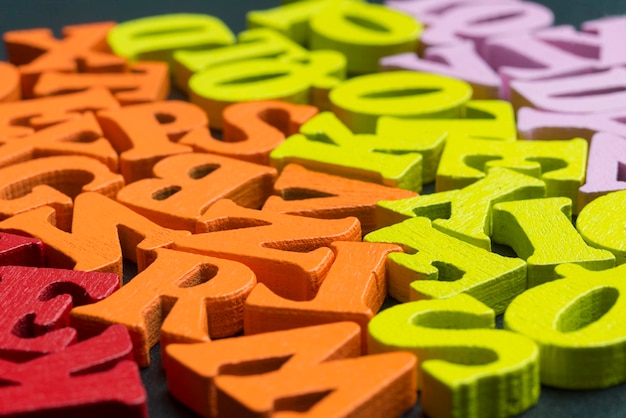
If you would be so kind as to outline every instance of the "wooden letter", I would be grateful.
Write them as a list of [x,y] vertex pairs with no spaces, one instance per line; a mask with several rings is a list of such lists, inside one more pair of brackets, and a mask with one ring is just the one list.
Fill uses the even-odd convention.
[[626,188],[626,138],[613,135],[602,132],[594,135],[591,142],[587,167],[586,183],[579,190],[579,212],[587,204],[597,197],[613,191],[621,190]]
[[110,46],[116,54],[127,58],[131,61],[164,61],[170,63],[170,69],[173,69],[173,53],[178,50],[195,49],[209,49],[234,43],[234,36],[230,30],[220,19],[205,14],[188,14],[180,13],[146,17],[127,21],[117,25],[109,32],[107,39]]
[[226,46],[222,48],[199,50],[186,50],[178,51],[174,54],[175,76],[176,85],[184,91],[188,91],[188,82],[190,77],[197,72],[220,65],[235,62],[244,62],[248,60],[263,58],[275,58],[308,59],[309,51],[278,32],[270,29],[259,28],[241,32],[238,36],[238,44]]
[[462,189],[437,193],[399,200],[379,202],[376,212],[377,229],[388,226],[412,217],[418,217],[422,216],[431,219],[433,227],[452,236],[487,250],[491,250],[491,208],[497,202],[545,197],[545,184],[538,179],[518,173],[508,169],[494,168],[489,171],[486,177]]
[[385,116],[379,118],[376,129],[377,134],[387,137],[411,139],[415,143],[415,147],[422,156],[422,175],[424,184],[434,182],[441,155],[445,142],[457,138],[479,138],[512,141],[516,139],[516,129],[515,116],[512,106],[508,102],[496,100],[476,100],[467,102],[464,115],[459,118],[444,118],[432,119],[428,118],[412,119],[407,119]]
[[367,324],[382,305],[387,294],[386,260],[389,253],[402,251],[400,247],[388,244],[353,242],[337,242],[330,245],[335,255],[335,260],[314,299],[310,301],[292,301],[276,295],[263,284],[259,284],[252,292],[246,302],[244,309],[244,330],[247,335],[342,321],[354,321],[361,327],[363,349],[366,350]]
[[178,101],[162,101],[157,102],[128,106],[112,111],[99,112],[97,116],[105,135],[111,142],[120,155],[120,171],[127,183],[152,176],[152,168],[155,163],[167,156],[191,152],[191,147],[174,143],[191,130],[206,127],[207,123],[206,115],[198,107],[186,102]]
[[8,417],[44,417],[61,416],[65,418],[81,418],[86,416],[96,418],[147,418],[146,392],[142,384],[136,365],[131,360],[132,345],[127,332],[122,326],[116,326],[108,329],[99,336],[74,344],[61,352],[52,354],[23,363],[16,363],[0,360],[0,380],[3,384],[0,388],[0,415]]
[[44,245],[40,240],[24,236],[0,232],[0,266],[6,266],[11,265],[15,266],[42,267],[44,264]]
[[298,163],[307,168],[354,179],[410,190],[417,192],[421,190],[421,155],[416,151],[415,142],[410,139],[386,138],[371,134],[354,134],[331,112],[323,112],[310,120],[301,127],[300,134],[293,135],[280,145],[270,154],[271,164],[279,169],[290,163]]
[[590,271],[578,265],[567,264],[556,267],[556,273],[563,278],[529,290],[516,298],[505,313],[504,322],[505,327],[535,340],[541,349],[540,358],[541,383],[565,389],[595,389],[615,385],[626,381],[626,362],[623,354],[626,349],[625,318],[626,306],[623,294],[626,290],[623,278],[626,273],[626,266],[600,271]]
[[369,324],[369,353],[409,351],[415,354],[418,360],[418,387],[421,391],[421,405],[425,413],[433,417],[506,417],[518,414],[535,404],[539,397],[539,348],[532,340],[512,332],[489,329],[494,327],[494,311],[467,295],[458,295],[445,300],[439,300],[412,302],[394,306],[378,314]]
[[118,165],[118,155],[104,135],[94,115],[88,112],[76,119],[65,122],[43,129],[25,137],[17,137],[0,140],[0,168],[25,161],[47,156],[60,155],[75,155],[93,158],[108,167],[111,171],[116,172]]
[[108,89],[123,106],[166,99],[169,92],[169,72],[166,64],[157,62],[143,62],[132,65],[127,72],[120,73],[80,74],[51,72],[42,74],[34,89],[34,95],[38,97],[63,94],[85,90],[95,87],[103,87]]
[[205,417],[230,416],[248,416],[261,417],[296,411],[302,416],[319,418],[351,416],[384,417],[397,416],[407,410],[416,401],[415,372],[415,357],[406,353],[398,353],[361,357],[359,328],[356,324],[344,322],[190,345],[171,345],[167,348],[164,365],[170,389],[177,398]]
[[299,165],[289,164],[282,171],[274,186],[275,192],[279,196],[270,196],[263,207],[263,211],[267,211],[325,219],[337,219],[352,216],[357,217],[361,224],[362,233],[366,234],[376,229],[375,211],[377,202],[381,200],[391,200],[412,198],[417,195],[410,191],[325,174],[308,170]]
[[626,108],[626,68],[617,67],[606,71],[588,74],[577,75],[548,80],[528,81],[515,81],[511,83],[511,102],[516,109],[526,106],[548,111],[559,112],[584,113],[602,113]]
[[449,140],[442,155],[437,173],[436,191],[444,191],[462,188],[486,176],[487,171],[494,167],[508,168],[543,180],[546,185],[546,196],[551,197],[563,196],[573,200],[575,209],[578,196],[578,189],[583,183],[585,177],[588,145],[585,140],[578,138],[567,141],[548,140],[544,141],[514,141],[510,142],[465,138]]
[[0,62],[0,84],[0,103],[17,101],[21,99],[20,74],[16,67],[9,63],[5,62]]
[[417,51],[418,38],[423,28],[420,22],[405,14],[383,6],[366,2],[344,1],[334,5],[322,8],[319,13],[315,14],[310,21],[310,34],[309,45],[312,50],[335,50],[345,55],[347,62],[347,70],[349,74],[365,74],[378,72],[380,58],[387,56],[407,52]]
[[428,48],[425,52],[423,60],[414,51],[385,57],[380,60],[380,66],[383,71],[400,70],[407,70],[438,74],[466,81],[473,88],[473,99],[491,100],[499,98],[500,80],[497,74],[478,54],[475,49],[474,44],[468,41],[462,41],[454,44]]
[[616,264],[620,265],[626,263],[626,217],[623,209],[626,202],[626,191],[619,191],[610,193],[595,200],[586,206],[579,215],[576,221],[576,226],[578,231],[586,242],[593,247],[605,249],[613,253],[616,259]]
[[16,266],[0,266],[0,314],[3,319],[0,325],[0,357],[12,361],[21,362],[48,353],[60,351],[77,340],[77,331],[69,325],[69,313],[73,306],[93,303],[107,297],[120,287],[119,278],[114,274]]
[[292,104],[287,102],[267,100],[237,103],[228,106],[223,113],[222,140],[218,140],[211,137],[207,130],[199,130],[193,131],[183,138],[179,143],[192,146],[196,151],[206,152],[264,165],[270,165],[270,152],[283,142],[286,136],[296,134],[299,130],[301,125],[318,113],[318,109],[313,106]]
[[519,257],[527,261],[528,283],[529,288],[557,279],[554,268],[560,264],[567,263],[576,263],[595,270],[610,268],[615,265],[615,258],[609,251],[596,249],[588,246],[583,240],[571,223],[571,201],[566,198],[548,198],[499,203],[492,208],[492,239],[496,242],[505,244],[511,247]]
[[116,194],[124,186],[124,181],[121,175],[111,173],[107,167],[91,158],[80,156],[60,156],[54,157],[39,158],[0,169],[0,220],[42,206],[51,206],[55,208],[56,227],[69,232],[72,220],[73,199],[81,192],[96,192],[115,199]]
[[346,124],[354,133],[374,133],[379,116],[391,116],[403,118],[455,118],[461,116],[465,105],[472,95],[472,90],[469,84],[462,81],[437,75],[407,71],[393,71],[356,77],[342,83],[330,92],[329,96],[332,106],[332,110],[342,122]]
[[313,51],[305,61],[290,58],[274,59],[269,58],[249,60],[242,62],[233,62],[206,69],[195,74],[189,79],[190,100],[204,109],[208,115],[212,128],[222,129],[222,113],[226,106],[239,102],[263,100],[283,100],[298,104],[311,104],[327,111],[330,106],[328,102],[328,91],[340,83],[345,77],[346,57],[335,51]]
[[245,266],[236,262],[164,249],[158,249],[156,259],[152,264],[111,296],[91,306],[83,306],[72,310],[71,325],[89,335],[112,324],[121,324],[126,326],[131,335],[135,360],[144,368],[150,364],[150,348],[160,341],[162,350],[170,343],[186,343],[208,341],[212,338],[231,336],[243,329],[243,303],[256,283],[254,274]]
[[335,220],[325,220],[253,210],[240,207],[228,200],[220,200],[209,208],[197,225],[197,234],[180,239],[175,242],[174,248],[181,250],[234,260],[245,264],[254,271],[258,281],[265,284],[274,292],[280,296],[296,300],[305,300],[313,298],[330,267],[334,257],[332,251],[327,247],[334,241],[358,241],[362,238],[358,220],[354,218]]
[[70,73],[75,72],[123,72],[127,61],[121,57],[111,54],[105,41],[107,34],[111,28],[115,26],[115,22],[100,22],[87,24],[67,26],[63,28],[63,40],[56,39],[50,29],[35,29],[6,32],[3,37],[6,45],[9,61],[18,66],[21,74],[22,92],[25,98],[32,97],[33,87],[42,73],[54,71]]
[[64,232],[54,226],[54,209],[47,206],[19,214],[0,222],[0,230],[9,230],[20,231],[42,240],[47,246],[46,265],[56,268],[67,268],[77,270],[111,272],[118,274],[121,283],[122,271],[122,256],[136,262],[140,271],[146,268],[155,258],[154,249],[161,247],[170,247],[174,239],[189,235],[188,231],[175,231],[161,227],[122,205],[100,194],[90,192],[80,194],[75,198],[72,228],[72,233]]
[[276,176],[276,170],[272,168],[210,154],[189,153],[164,158],[153,167],[154,178],[139,180],[123,188],[117,196],[117,200],[140,214],[162,226],[173,229],[184,229],[195,233],[196,223],[211,204],[222,198],[228,198],[241,206],[259,209],[272,192],[272,186]]
[[484,303],[498,313],[502,313],[511,300],[526,289],[526,263],[518,258],[507,258],[472,245],[434,229],[429,218],[417,217],[370,233],[364,239],[369,242],[383,242],[399,244],[406,253],[392,253],[388,257],[389,294],[401,302],[412,300],[447,298],[460,293],[467,293]]
[[35,131],[52,125],[80,118],[82,113],[93,111],[118,108],[119,104],[108,90],[101,88],[95,88],[83,92],[66,95],[59,97],[50,97],[4,103],[0,103],[0,142],[10,138],[24,137],[30,135]]

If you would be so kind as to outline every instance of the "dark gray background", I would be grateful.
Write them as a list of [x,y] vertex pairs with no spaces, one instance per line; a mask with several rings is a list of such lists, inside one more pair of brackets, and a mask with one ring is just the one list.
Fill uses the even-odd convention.
[[[206,13],[219,17],[236,33],[245,29],[245,12],[279,6],[278,0],[124,0],[0,0],[0,32],[18,29],[41,27],[50,27],[58,34],[63,25],[110,20],[121,22],[150,15],[184,12]],[[564,391],[543,387],[539,404],[521,416],[526,417],[626,417],[626,383],[609,389],[593,391]],[[557,24],[579,24],[584,21],[606,16],[626,13],[626,0],[544,0],[539,2],[549,7],[555,12]],[[157,346],[151,351],[152,365],[141,372],[149,397],[149,412],[151,417],[176,418],[196,416],[168,395]],[[419,417],[423,415],[418,405],[405,417]],[[125,266],[126,279],[132,278],[134,266],[129,264]],[[3,45],[0,49],[0,59],[6,59]]]

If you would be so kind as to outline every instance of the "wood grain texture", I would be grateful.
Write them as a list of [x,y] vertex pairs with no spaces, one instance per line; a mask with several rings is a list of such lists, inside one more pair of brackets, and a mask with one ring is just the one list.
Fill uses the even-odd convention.
[[107,329],[100,335],[72,345],[60,352],[51,354],[23,363],[14,363],[0,359],[0,379],[3,384],[0,388],[0,417],[42,417],[61,416],[69,418],[79,418],[87,416],[97,418],[107,418],[113,416],[124,418],[147,418],[147,397],[136,366],[131,360],[131,341],[125,329],[119,325]]
[[148,102],[163,100],[167,98],[170,88],[169,72],[166,64],[158,62],[144,62],[131,65],[126,71],[117,73],[77,73],[45,72],[39,78],[34,88],[33,93],[35,97],[49,96],[87,90],[96,87],[103,87],[108,89],[123,106]]
[[539,398],[539,348],[532,340],[516,333],[494,329],[494,311],[468,295],[458,295],[447,299],[404,303],[390,308],[380,313],[370,322],[368,340],[370,353],[409,351],[417,356],[418,387],[421,391],[421,404],[424,412],[431,417],[508,417],[521,413],[535,404]]
[[241,206],[259,209],[272,192],[273,183],[277,175],[275,169],[269,167],[211,154],[197,153],[186,153],[167,157],[155,164],[152,171],[154,177],[133,182],[122,189],[117,195],[117,200],[138,213],[166,228],[187,230],[195,233],[196,224],[211,204],[222,198],[230,199]]
[[430,219],[433,227],[447,234],[487,250],[491,251],[491,209],[495,203],[506,201],[545,197],[545,184],[541,180],[510,170],[502,168],[492,168],[484,178],[462,189],[448,191],[391,201],[379,201],[376,210],[376,222],[377,228],[385,227],[412,217],[426,217]]
[[259,282],[265,284],[274,292],[280,296],[296,300],[306,300],[313,297],[331,265],[334,258],[332,251],[328,247],[333,241],[360,241],[361,237],[360,225],[356,218],[332,220],[308,218],[243,208],[225,199],[217,202],[210,207],[198,224],[196,234],[176,240],[173,248],[180,250],[233,260],[243,263],[253,270]]
[[330,245],[336,258],[313,299],[309,301],[292,301],[276,295],[263,284],[259,284],[252,292],[246,301],[244,308],[244,332],[248,335],[341,321],[354,321],[361,327],[363,351],[366,351],[367,324],[381,307],[387,294],[387,282],[386,265],[388,253],[402,251],[400,247],[388,244],[353,242],[336,242]]
[[243,304],[256,282],[253,272],[242,264],[227,260],[158,248],[155,261],[110,297],[91,305],[74,308],[71,314],[71,324],[81,331],[91,335],[113,324],[124,324],[129,331],[133,342],[134,358],[142,368],[150,365],[150,348],[160,341],[162,351],[169,343],[185,343],[200,342],[234,335],[243,329]]
[[0,357],[15,362],[22,362],[49,353],[59,352],[78,339],[77,331],[69,325],[69,314],[73,306],[89,304],[106,298],[119,288],[119,279],[115,274],[17,266],[0,266],[0,313],[3,318],[0,328]]
[[429,183],[435,180],[437,170],[445,142],[452,139],[477,138],[500,139],[498,140],[512,141],[516,140],[516,131],[515,116],[512,106],[508,102],[496,100],[471,100],[466,103],[464,114],[458,118],[430,118],[406,119],[384,116],[379,118],[376,130],[377,134],[387,137],[409,138],[415,141],[415,145],[422,157],[423,176],[423,183]]
[[358,218],[364,235],[376,229],[375,212],[377,202],[381,200],[400,199],[415,197],[415,193],[407,190],[394,188],[313,171],[296,164],[288,164],[282,171],[274,185],[274,190],[277,195],[271,196],[265,202],[262,210],[280,213],[305,216],[324,219],[337,219],[352,216]]
[[0,266],[9,266],[44,267],[44,253],[45,249],[44,245],[40,240],[24,236],[0,232]]
[[314,106],[294,104],[276,100],[235,103],[229,106],[223,112],[222,140],[216,140],[208,132],[200,130],[193,131],[182,139],[180,143],[192,146],[196,151],[211,153],[264,165],[270,165],[269,153],[284,141],[285,137],[297,133],[301,125],[318,113],[318,109]]
[[77,195],[74,204],[72,231],[67,233],[55,227],[53,208],[46,206],[22,213],[0,222],[0,230],[20,231],[42,240],[47,245],[46,265],[50,267],[90,271],[112,272],[118,275],[121,284],[122,274],[122,256],[136,263],[140,272],[144,269],[155,259],[154,249],[162,247],[170,247],[176,238],[190,235],[188,231],[176,231],[161,227],[113,200],[96,193],[89,192]]
[[[422,189],[421,173],[422,158],[413,139],[400,138],[391,136],[387,137],[370,134],[354,134],[331,112],[322,112],[305,123],[300,129],[300,134],[290,136],[270,154],[271,164],[280,170],[289,163],[296,163],[310,169],[340,176],[418,192]],[[429,135],[430,143],[434,135]],[[435,139],[440,136],[435,133]]]
[[561,279],[528,290],[513,301],[505,314],[504,323],[506,328],[529,337],[536,341],[541,350],[540,359],[541,380],[543,384],[566,389],[598,389],[618,384],[626,380],[623,354],[626,344],[623,322],[625,306],[623,297],[624,285],[623,276],[626,269],[624,265],[601,271],[590,271],[579,265],[565,264],[555,268]]
[[579,215],[576,221],[576,228],[586,243],[593,247],[608,250],[615,256],[616,264],[619,265],[626,263],[626,219],[623,213],[624,204],[626,204],[626,191],[619,191],[610,193],[595,200],[586,206]]
[[40,158],[0,168],[0,219],[6,219],[19,213],[43,206],[50,206],[54,208],[57,227],[65,231],[69,231],[72,223],[73,200],[80,192],[97,192],[113,199],[124,184],[124,180],[121,175],[112,173],[107,166],[91,158],[83,156],[54,156]]
[[448,235],[433,228],[429,219],[422,217],[409,219],[397,224],[380,229],[367,235],[364,240],[370,242],[382,242],[399,244],[405,253],[393,253],[388,256],[389,294],[400,302],[414,300],[447,298],[460,293],[467,293],[495,310],[497,314],[502,313],[512,299],[526,289],[526,264],[520,258],[507,258],[475,246]]
[[513,248],[516,254],[527,262],[528,288],[560,278],[555,272],[555,267],[564,263],[575,263],[596,270],[611,268],[615,265],[615,257],[608,251],[594,248],[587,245],[571,223],[571,201],[566,198],[546,198],[498,203],[493,207],[492,218],[492,239],[496,242],[508,245]]
[[484,177],[489,169],[495,167],[508,168],[543,180],[546,185],[546,197],[566,197],[574,202],[574,210],[577,206],[578,189],[585,181],[588,143],[580,138],[564,141],[550,140],[540,141],[515,141],[511,142],[466,138],[449,140],[443,153],[437,173],[436,188],[437,192],[462,188]]
[[46,28],[12,31],[4,33],[3,38],[7,48],[7,54],[10,62],[17,65],[21,75],[22,97],[29,98],[33,96],[33,88],[42,73],[54,71],[69,73],[80,72],[123,72],[127,61],[122,57],[112,54],[106,42],[106,37],[109,30],[115,26],[115,22],[98,22],[62,27],[63,39],[56,39],[50,29]]

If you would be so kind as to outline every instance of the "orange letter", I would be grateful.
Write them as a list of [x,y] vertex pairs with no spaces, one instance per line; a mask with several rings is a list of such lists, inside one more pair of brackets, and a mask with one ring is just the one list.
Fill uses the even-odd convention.
[[171,343],[187,343],[208,341],[212,338],[231,336],[243,329],[243,303],[256,283],[255,277],[251,270],[239,263],[193,254],[163,249],[156,249],[157,258],[152,264],[111,296],[89,307],[83,306],[72,310],[72,325],[82,332],[93,334],[113,324],[122,324],[127,327],[133,340],[135,360],[144,368],[150,363],[149,349],[161,339],[161,350]]
[[336,220],[324,220],[260,211],[240,207],[226,199],[217,202],[209,208],[198,223],[197,230],[198,234],[176,240],[173,248],[238,261],[246,265],[254,271],[258,281],[264,283],[280,296],[298,300],[305,300],[313,297],[332,263],[333,253],[328,247],[332,241],[360,241],[361,233],[358,220],[351,218]]
[[272,192],[272,184],[276,177],[276,169],[210,154],[189,153],[164,158],[153,167],[154,178],[140,180],[125,187],[117,196],[117,200],[144,216],[165,227],[175,229],[184,229],[195,233],[196,222],[212,203],[221,198],[229,198],[243,207],[259,208]]
[[164,367],[172,394],[195,411],[206,417],[227,416],[272,416],[281,412],[296,412],[298,416],[323,418],[343,416],[392,417],[403,413],[415,403],[417,394],[415,357],[407,353],[394,353],[360,357],[360,338],[358,325],[351,323],[338,323],[222,340],[209,343],[168,346],[164,357]]

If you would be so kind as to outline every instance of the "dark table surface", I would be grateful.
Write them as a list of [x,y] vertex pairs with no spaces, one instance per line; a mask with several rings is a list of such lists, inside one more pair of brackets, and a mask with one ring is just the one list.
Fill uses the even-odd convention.
[[[219,17],[236,33],[245,29],[245,12],[279,6],[279,0],[230,0],[226,1],[204,0],[1,0],[0,5],[0,33],[17,29],[49,27],[59,34],[62,26],[74,24],[110,20],[119,22],[151,15],[186,12],[210,14]],[[542,387],[540,403],[520,416],[527,417],[626,417],[626,383],[608,389],[589,391],[568,391]],[[187,408],[168,395],[164,374],[161,367],[158,345],[151,350],[151,366],[143,370],[141,374],[149,397],[149,413],[151,418],[180,418],[197,416]],[[606,16],[626,14],[626,0],[543,0],[538,2],[550,7],[555,13],[555,23],[578,25],[582,22]],[[416,418],[423,415],[418,405],[404,417]],[[133,276],[134,265],[125,264],[126,281]],[[4,47],[0,46],[0,59],[6,59]]]

